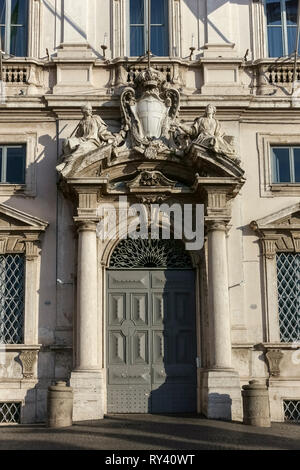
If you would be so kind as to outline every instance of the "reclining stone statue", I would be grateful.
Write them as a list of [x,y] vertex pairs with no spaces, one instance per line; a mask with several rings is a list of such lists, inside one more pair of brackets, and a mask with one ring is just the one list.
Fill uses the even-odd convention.
[[236,149],[232,143],[232,137],[224,135],[221,130],[221,126],[218,120],[215,119],[216,109],[213,105],[209,104],[206,108],[204,116],[195,119],[192,127],[180,123],[179,126],[182,131],[190,136],[193,144],[201,146],[210,150],[217,154],[221,154],[233,159],[237,159]]
[[72,136],[65,140],[63,147],[63,155],[56,169],[64,176],[68,174],[81,163],[81,157],[98,148],[109,146],[114,143],[116,138],[112,133],[108,131],[106,123],[97,115],[93,115],[92,107],[89,103],[81,107],[83,118],[79,123],[75,131],[75,137]]

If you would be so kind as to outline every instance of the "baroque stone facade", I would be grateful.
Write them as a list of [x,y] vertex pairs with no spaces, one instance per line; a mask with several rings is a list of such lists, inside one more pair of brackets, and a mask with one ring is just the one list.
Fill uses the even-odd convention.
[[[149,399],[165,386],[167,393],[180,396],[180,386],[172,389],[172,371],[165,360],[152,359],[150,372],[143,332],[155,336],[155,328],[141,326],[146,320],[142,294],[150,295],[155,310],[163,281],[153,257],[130,255],[139,259],[127,272],[127,283],[118,272],[127,262],[113,267],[113,261],[123,250],[117,248],[124,234],[121,226],[117,238],[100,239],[97,232],[104,204],[122,213],[118,203],[120,196],[130,204],[142,202],[149,208],[153,204],[204,204],[205,246],[188,254],[195,281],[187,283],[183,305],[194,305],[195,323],[189,332],[195,345],[189,367],[196,370],[189,389],[195,390],[195,410],[211,418],[242,420],[242,386],[259,379],[269,390],[271,421],[284,421],[283,400],[300,400],[300,380],[299,363],[294,357],[300,345],[296,341],[284,340],[280,328],[277,254],[300,254],[299,198],[300,186],[297,182],[282,183],[274,181],[272,147],[300,147],[300,111],[291,94],[292,61],[286,61],[283,68],[267,54],[266,21],[263,1],[236,2],[168,0],[170,55],[147,57],[132,57],[129,50],[129,0],[72,0],[56,1],[28,0],[28,57],[4,58],[5,99],[0,106],[0,146],[15,145],[26,146],[25,181],[0,184],[0,256],[19,254],[25,256],[24,319],[22,342],[6,341],[0,350],[0,402],[21,402],[21,422],[26,423],[46,421],[47,388],[58,380],[69,381],[74,391],[74,420],[98,419],[111,409],[149,410]],[[128,338],[128,354],[137,354],[135,369],[123,364],[124,338]],[[168,281],[175,300],[180,283],[173,275]],[[179,325],[164,323],[163,339]],[[135,320],[121,317],[130,303]],[[153,351],[169,348],[154,340]],[[188,343],[179,329],[183,354]],[[137,409],[131,408],[130,396],[135,397]],[[130,346],[136,328],[137,346]],[[171,308],[166,302],[156,310]],[[1,311],[0,330],[6,316]],[[135,276],[134,267],[141,269],[140,276]],[[180,315],[191,308],[181,307]]]

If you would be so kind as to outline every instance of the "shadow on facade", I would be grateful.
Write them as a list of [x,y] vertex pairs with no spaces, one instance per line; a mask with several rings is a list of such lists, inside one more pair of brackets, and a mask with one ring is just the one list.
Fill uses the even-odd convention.
[[164,278],[164,284],[161,304],[157,303],[157,288],[151,287],[152,307],[152,343],[151,390],[148,402],[148,409],[150,413],[195,413],[197,409],[197,387],[196,358],[197,354],[195,296],[195,276],[193,270],[165,270],[167,271],[150,272],[152,286],[155,286],[157,281]]
[[[47,134],[39,135],[38,145],[41,149],[34,162],[26,168],[26,175],[31,174],[36,188],[36,194],[34,198],[12,196],[3,201],[6,205],[35,217],[41,218],[49,223],[45,233],[40,237],[41,241],[40,246],[41,250],[39,266],[37,272],[37,279],[33,278],[31,282],[36,282],[38,287],[36,293],[38,300],[32,299],[32,306],[26,310],[27,321],[37,325],[38,331],[38,339],[35,343],[43,345],[38,355],[38,360],[33,367],[37,367],[37,376],[22,378],[22,388],[27,389],[22,404],[21,418],[23,423],[43,422],[46,418],[47,387],[57,380],[68,380],[72,366],[72,356],[70,350],[72,346],[72,336],[70,332],[72,327],[72,310],[61,313],[63,318],[57,318],[57,300],[56,283],[58,262],[57,257],[57,217],[58,203],[56,188],[57,176],[56,172],[57,138]],[[72,209],[64,202],[65,218],[71,221],[65,223],[65,227],[69,226],[69,234],[65,233],[60,242],[67,247],[66,251],[70,253],[70,237],[74,242],[74,237],[70,229],[72,222]],[[66,271],[74,272],[74,257],[73,265],[67,266]],[[20,366],[19,353],[14,360]],[[56,344],[60,344],[63,348],[51,348]],[[60,245],[60,251],[63,252],[64,247]],[[26,305],[31,305],[27,298]],[[58,326],[61,332],[55,331]]]

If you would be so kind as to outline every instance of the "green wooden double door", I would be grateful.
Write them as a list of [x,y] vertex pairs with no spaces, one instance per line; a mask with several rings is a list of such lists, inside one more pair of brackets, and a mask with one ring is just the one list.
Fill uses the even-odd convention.
[[196,411],[196,331],[195,308],[195,282],[193,270],[109,270],[107,276],[107,307],[107,413],[172,413]]

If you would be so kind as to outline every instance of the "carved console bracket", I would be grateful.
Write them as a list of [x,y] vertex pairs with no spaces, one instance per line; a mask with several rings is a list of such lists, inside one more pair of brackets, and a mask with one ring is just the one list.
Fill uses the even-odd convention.
[[38,351],[34,350],[25,350],[20,353],[20,354],[19,358],[22,364],[23,370],[23,378],[26,379],[33,379],[34,377],[34,366],[37,359],[38,353]]
[[267,351],[265,355],[267,360],[270,376],[279,376],[280,374],[280,363],[284,355],[280,349],[271,349]]

